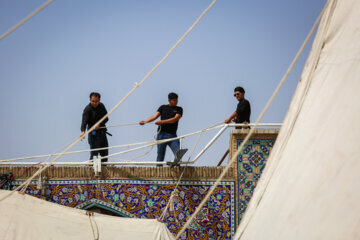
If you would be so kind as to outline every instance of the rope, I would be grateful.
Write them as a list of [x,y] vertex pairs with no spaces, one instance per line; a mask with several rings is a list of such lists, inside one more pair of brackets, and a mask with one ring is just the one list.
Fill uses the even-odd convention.
[[[145,156],[151,152],[154,146],[151,146],[149,150],[144,153],[134,157],[135,158],[133,158],[129,160],[132,161],[144,156]],[[156,142],[156,140],[157,136],[161,130],[161,124],[160,127],[159,127],[157,132],[153,137]]]
[[[210,131],[208,130],[218,126],[223,125],[223,123],[218,123],[216,124],[215,124],[209,127],[202,130],[199,135],[195,144],[191,153],[188,158],[188,161],[186,162],[190,162],[190,160],[195,151],[196,148],[203,133],[207,131]],[[186,165],[187,167],[187,164]]]
[[[42,163],[43,162],[40,162],[36,163],[32,165],[27,167],[20,170],[15,173],[9,175],[9,177],[12,181],[13,180],[15,176],[35,166]],[[4,179],[1,183],[0,181],[0,188],[1,188],[3,184],[8,180]]]
[[[175,211],[173,205],[173,199],[178,192],[177,188],[181,180],[187,165],[186,165],[183,170],[175,187],[173,191],[170,196],[168,204],[166,206],[164,211],[160,217],[160,219],[162,222],[166,214],[168,208],[173,209],[175,215]],[[188,159],[189,162],[198,144],[199,140],[203,133],[204,132],[209,129],[213,128],[222,124],[223,123],[218,123],[202,130],[199,135],[195,145],[194,146],[192,151]],[[176,216],[173,217],[175,218],[175,219],[178,224],[178,222]]]
[[[134,87],[104,116],[96,123],[89,129],[86,131],[83,137],[79,137],[59,155],[46,165],[43,169],[39,170],[31,177],[26,181],[30,181],[39,174],[43,171],[47,169],[52,163],[56,161],[61,157],[91,132],[95,129],[95,127],[101,123],[119,107],[130,95],[148,79],[151,75],[169,56],[175,49],[187,36],[190,33],[203,17],[211,8],[215,3],[218,0],[214,0],[210,5],[200,16],[194,23],[185,33],[175,44],[168,52],[146,75],[141,81],[140,83],[134,83]],[[11,192],[1,198],[0,202],[9,196],[10,196]]]
[[85,215],[89,216],[89,219],[92,230],[94,240],[99,240],[99,231],[98,226],[94,218],[94,213],[90,211],[86,211]]
[[[160,217],[160,219],[162,222],[166,214],[167,210],[169,206],[169,205],[173,204],[173,199],[175,195],[178,191],[177,189],[179,184],[181,180],[183,175],[186,168],[186,166],[185,166],[174,189],[170,196],[169,201],[166,206],[164,211]],[[176,221],[177,223],[177,220],[175,217]]]
[[268,101],[257,120],[253,128],[251,128],[246,137],[238,149],[225,168],[213,186],[209,190],[205,197],[195,211],[190,217],[186,223],[176,236],[178,240],[181,235],[188,227],[208,200],[225,175],[229,169],[233,164],[242,150],[244,146],[250,138],[254,132],[259,123],[270,106],[287,78],[292,70],[295,64],[298,60],[305,47],[309,41],[315,30],[317,26],[324,11],[323,10],[305,40],[289,67],[285,74],[279,83],[277,87]]
[[40,162],[36,163],[32,165],[20,170],[17,172],[11,175],[14,177],[19,174],[31,168],[36,166],[37,165],[41,164],[43,162]]
[[[108,149],[118,148],[134,146],[135,145],[140,145],[154,142],[152,141],[148,141],[146,142],[142,142],[130,144],[113,146],[109,147],[100,148],[83,150],[68,152],[64,153],[64,155],[74,154],[87,152],[103,150]],[[54,154],[49,154],[33,156],[28,157],[16,158],[8,159],[4,160],[0,160],[0,163],[3,162],[18,161],[23,160],[40,158],[44,157],[48,157],[57,156],[61,154],[59,153],[52,153]]]
[[[121,124],[106,126],[100,127],[100,129],[107,128],[121,127],[128,126],[139,125],[139,123],[124,123],[126,124]],[[154,123],[149,123],[152,124],[156,124]]]
[[0,36],[0,40],[1,40],[8,36],[8,35],[14,31],[30,19],[46,7],[55,0],[50,0],[48,1],[42,5],[37,9],[21,21],[6,32],[2,35]]
[[[23,186],[21,190],[20,191],[21,193],[25,193],[25,192],[27,188],[30,183],[30,181],[26,181],[17,188],[15,190],[21,189],[19,188],[22,186]],[[62,150],[68,146],[70,144],[67,144],[58,149],[52,154],[50,154],[50,155],[46,161],[49,161],[51,157],[53,154]],[[42,171],[41,171],[40,170],[45,167],[40,167],[38,171],[39,171],[41,172],[38,174],[41,176]],[[37,163],[39,164],[42,162]]]

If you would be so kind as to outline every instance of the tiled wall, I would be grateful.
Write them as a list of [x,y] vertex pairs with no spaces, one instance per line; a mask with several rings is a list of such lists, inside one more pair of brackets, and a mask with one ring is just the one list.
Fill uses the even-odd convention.
[[[95,205],[113,212],[125,217],[151,218],[160,218],[164,210],[177,183],[176,181],[114,180],[80,180],[64,181],[59,180],[55,181],[47,181],[41,190],[37,190],[36,181],[26,189],[27,193],[46,200],[66,206],[84,209],[91,205]],[[235,229],[235,200],[234,181],[223,182],[218,186],[208,202],[198,215],[196,219],[182,237],[182,239],[231,239]],[[164,221],[171,232],[175,235],[200,203],[213,183],[208,181],[183,181],[178,185],[174,200],[173,208],[168,210],[165,216]],[[22,181],[13,181],[14,187],[22,183]]]
[[[249,141],[245,144],[243,149],[237,160],[238,190],[238,220],[239,224],[250,200],[256,185],[264,168],[275,141],[275,139],[254,139]],[[238,138],[237,143],[238,147],[242,144],[242,140]]]

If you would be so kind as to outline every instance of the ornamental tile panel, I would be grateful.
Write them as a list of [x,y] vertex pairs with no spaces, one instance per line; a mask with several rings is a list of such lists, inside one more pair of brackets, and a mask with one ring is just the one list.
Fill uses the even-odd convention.
[[[84,209],[92,205],[98,206],[116,213],[124,217],[131,217],[153,219],[160,219],[168,203],[177,183],[176,181],[165,181],[119,180],[68,180],[56,181],[46,181],[45,186],[42,190],[38,190],[36,185],[38,181],[33,181],[27,188],[26,193],[46,200],[66,206],[77,208]],[[231,239],[234,233],[235,227],[235,203],[234,182],[229,181],[220,183],[207,203],[190,226],[181,237],[181,239]],[[181,181],[174,195],[173,201],[165,215],[164,222],[170,231],[175,235],[181,228],[205,196],[211,186],[215,182],[207,181]],[[23,182],[21,181],[13,181],[13,189]]]
[[[239,155],[237,160],[238,182],[238,222],[240,223],[247,206],[250,200],[257,183],[265,166],[275,141],[274,139],[256,139],[252,140],[249,140],[247,144],[245,144],[243,149]],[[237,143],[237,148],[241,145],[243,140],[238,138]]]

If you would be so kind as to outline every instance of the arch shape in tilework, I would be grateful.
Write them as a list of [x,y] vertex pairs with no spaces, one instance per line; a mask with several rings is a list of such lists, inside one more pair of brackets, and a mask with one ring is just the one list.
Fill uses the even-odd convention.
[[[86,208],[92,206],[98,206],[127,217],[132,217],[153,219],[160,218],[176,185],[177,181],[167,180],[122,180],[56,180],[46,181],[42,190],[37,190],[36,185],[37,181],[33,181],[27,188],[26,193],[52,202],[71,207],[78,208]],[[186,231],[184,235],[187,239],[230,239],[234,235],[235,225],[235,193],[233,181],[224,181],[218,186],[208,202],[197,217]],[[174,199],[174,209],[168,210],[163,221],[172,233],[176,234],[194,211],[206,194],[214,182],[212,181],[181,181],[177,189],[178,190]],[[22,183],[22,181],[13,181],[14,187]]]

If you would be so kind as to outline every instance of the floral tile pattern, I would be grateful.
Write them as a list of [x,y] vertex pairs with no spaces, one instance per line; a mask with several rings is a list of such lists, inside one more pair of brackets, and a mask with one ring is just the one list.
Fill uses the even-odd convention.
[[[82,180],[62,181],[47,181],[43,190],[38,190],[36,185],[38,181],[33,181],[26,190],[26,193],[52,202],[71,207],[83,209],[91,205],[96,205],[125,217],[147,218],[148,219],[160,218],[169,202],[170,196],[174,195],[163,220],[171,232],[175,235],[181,228],[200,203],[213,183],[208,181],[181,181],[175,191],[176,181],[109,180]],[[235,203],[234,182],[223,182],[218,186],[208,202],[204,207],[190,226],[181,237],[181,239],[231,239],[235,229]],[[13,189],[23,182],[21,181],[13,181]]]
[[[255,140],[249,140],[247,144],[245,144],[243,149],[241,153],[238,157],[237,167],[238,175],[238,207],[239,211],[238,216],[239,224],[241,220],[255,188],[257,183],[266,164],[268,158],[275,142],[275,140],[271,139],[257,139]],[[238,148],[242,143],[242,140],[238,140],[237,144]]]

